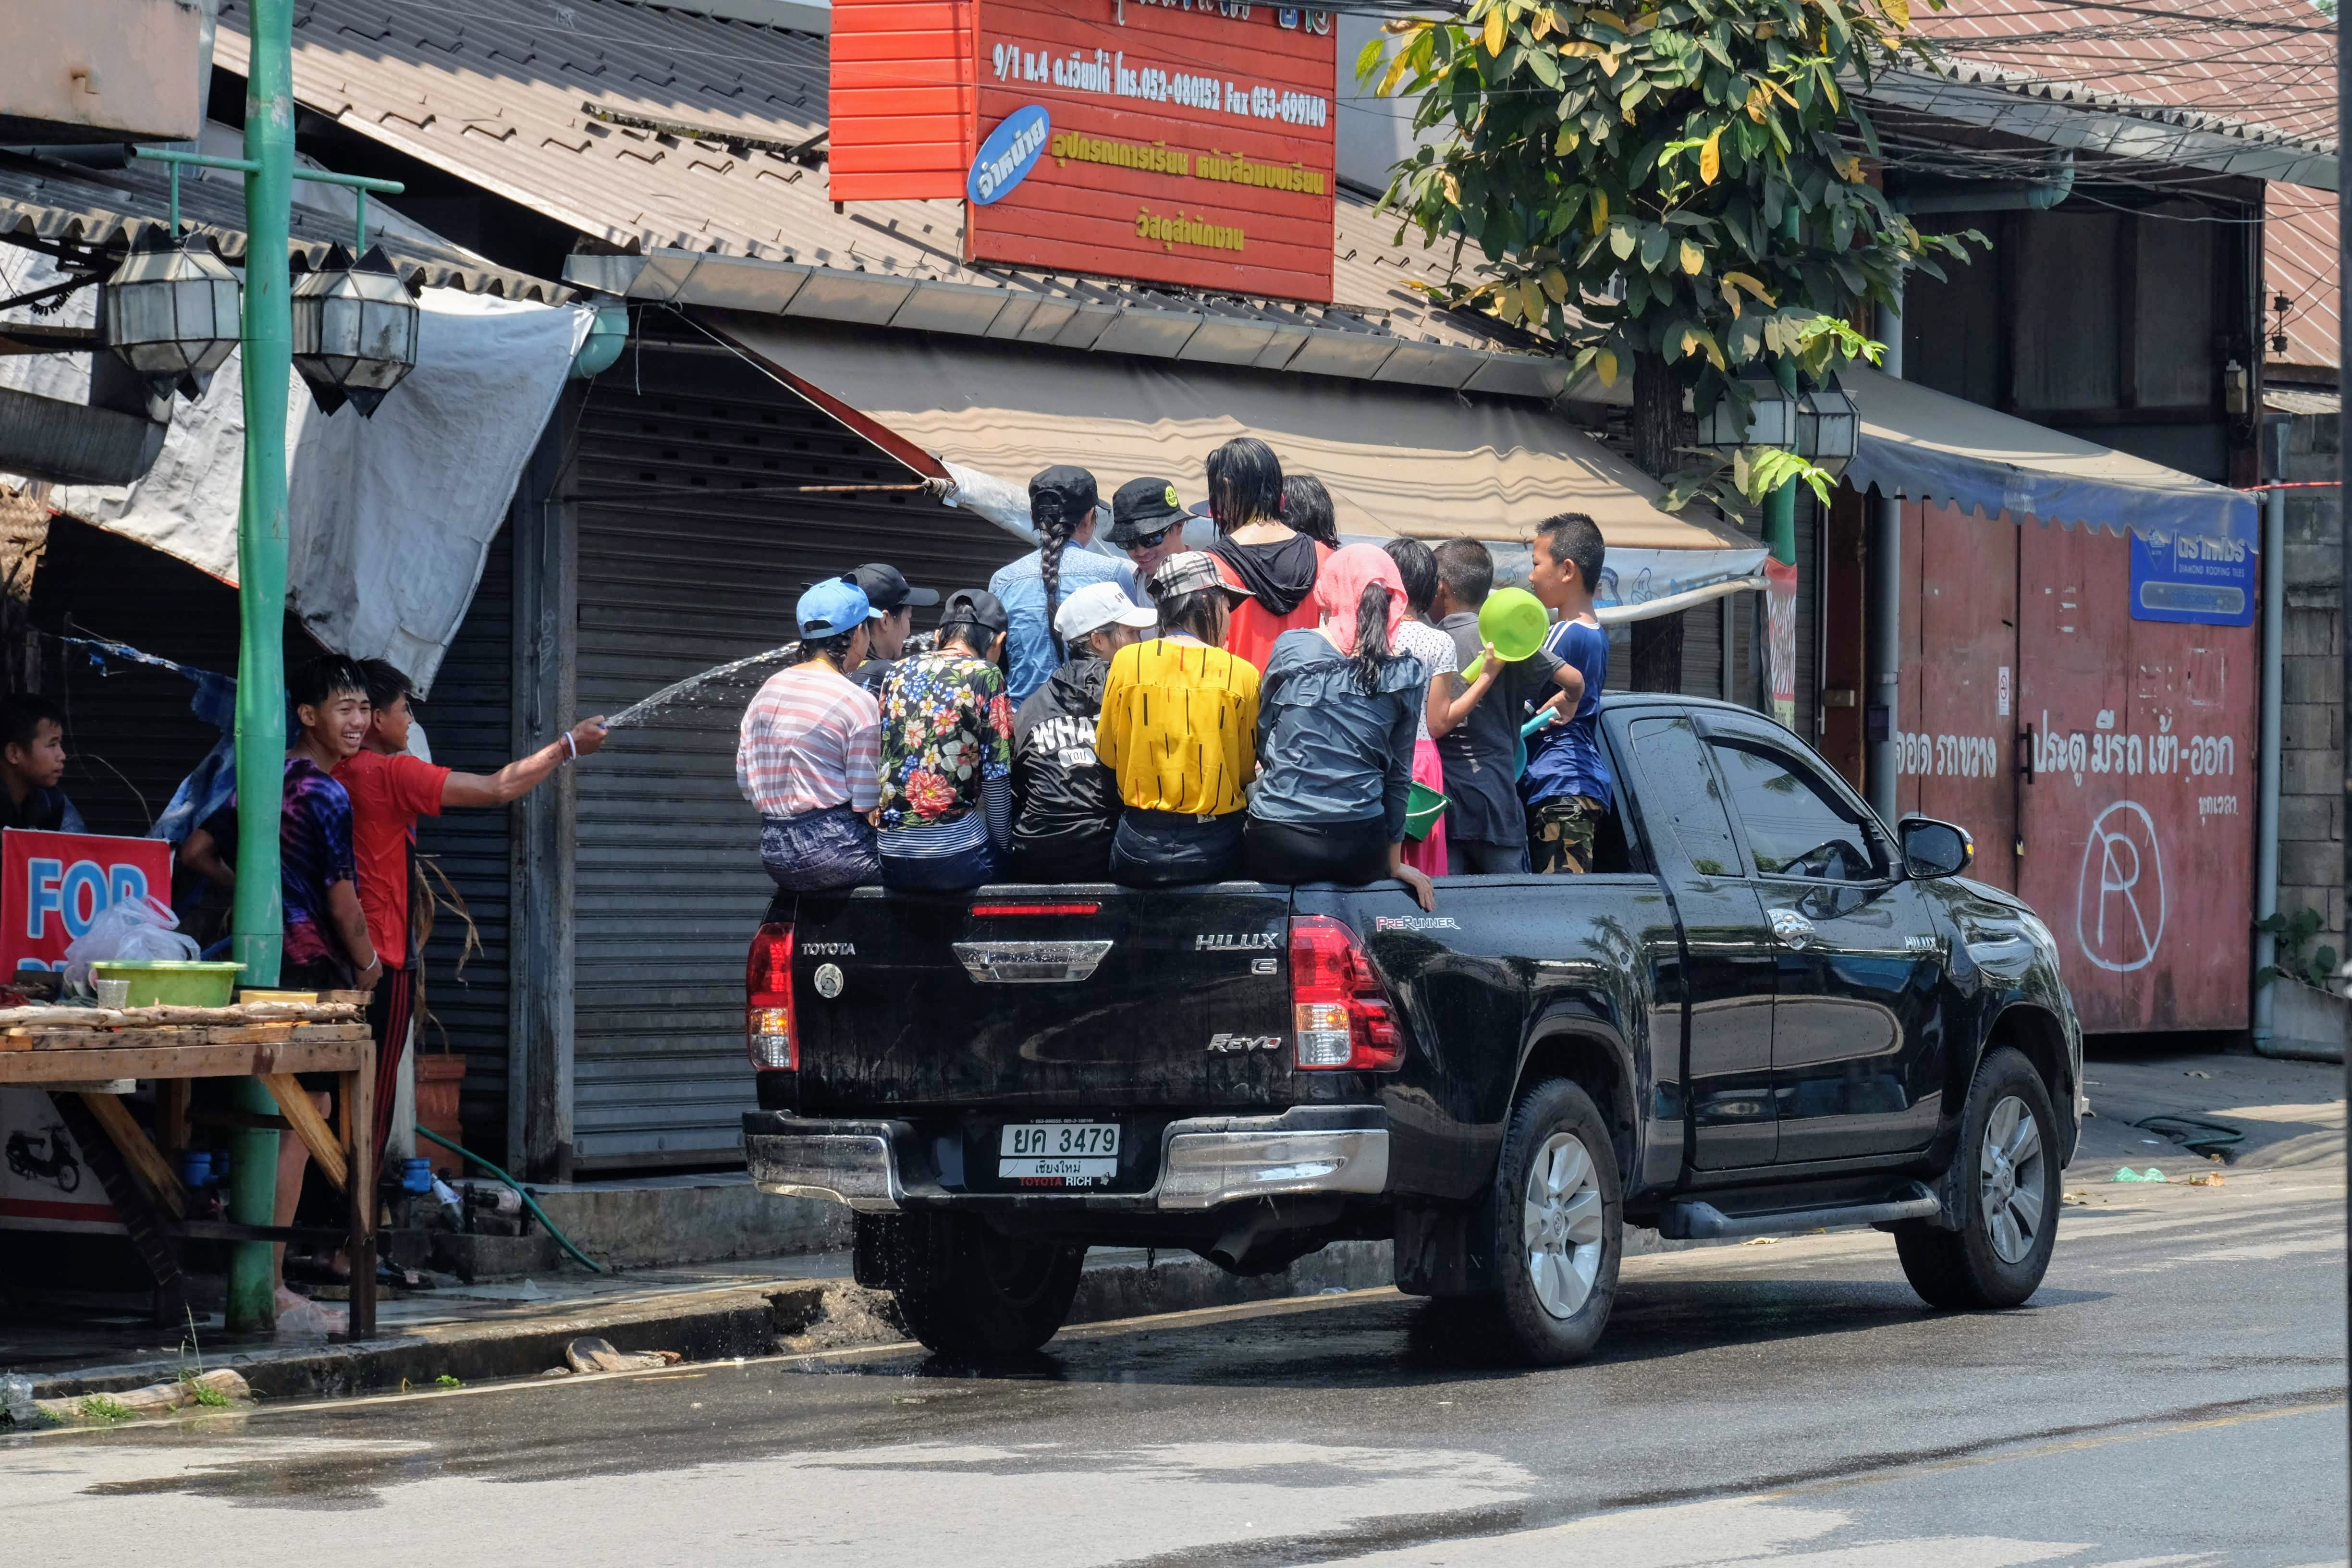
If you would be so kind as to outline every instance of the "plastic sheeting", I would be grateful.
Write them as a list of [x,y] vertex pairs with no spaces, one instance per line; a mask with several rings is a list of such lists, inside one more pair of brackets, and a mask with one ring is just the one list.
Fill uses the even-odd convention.
[[[572,362],[593,319],[591,309],[510,301],[449,289],[423,290],[417,364],[368,420],[349,406],[331,416],[319,413],[299,377],[289,378],[289,604],[324,645],[357,657],[388,658],[426,692],[468,605],[522,468],[556,405]],[[147,476],[129,487],[54,487],[47,499],[55,509],[150,545],[234,584],[244,426],[239,357],[232,355],[200,402],[179,401],[163,449]],[[79,402],[88,396],[87,355],[0,358],[0,384]],[[87,293],[73,301],[88,316]]]
[[1998,517],[2002,513],[2108,531],[2114,534],[2163,532],[2234,540],[2258,547],[2257,506],[2248,495],[1861,366],[1841,371],[1841,381],[1861,411],[1860,449],[1843,477],[1856,489]]

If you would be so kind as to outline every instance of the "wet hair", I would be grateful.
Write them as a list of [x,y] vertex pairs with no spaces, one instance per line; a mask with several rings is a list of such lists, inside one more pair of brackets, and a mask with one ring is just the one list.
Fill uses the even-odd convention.
[[987,659],[990,646],[998,634],[973,620],[960,620],[941,624],[936,631],[936,647],[942,650],[952,645],[961,647],[974,658]]
[[1475,610],[1483,604],[1492,592],[1495,573],[1492,555],[1484,543],[1472,539],[1453,539],[1439,544],[1433,552],[1437,573],[1457,605],[1463,610]]
[[1221,536],[1260,520],[1279,520],[1283,515],[1284,479],[1278,458],[1263,440],[1245,437],[1230,440],[1211,453],[1204,465],[1212,515]]
[[57,723],[62,731],[66,721],[63,710],[50,700],[35,693],[18,693],[0,701],[0,749],[14,745],[29,751],[35,742],[41,724],[44,721]]
[[1361,692],[1370,696],[1378,690],[1380,679],[1393,657],[1389,643],[1390,591],[1386,584],[1376,580],[1368,582],[1360,593],[1356,611],[1355,652],[1347,658]]
[[321,706],[335,696],[350,694],[367,698],[370,689],[366,674],[359,664],[343,655],[324,654],[305,662],[293,671],[288,682],[288,696],[295,706]]
[[414,686],[407,675],[387,660],[372,658],[359,661],[359,667],[365,679],[367,697],[373,709],[388,709],[403,699],[414,699]]
[[1048,637],[1058,658],[1067,655],[1055,623],[1058,606],[1063,553],[1076,531],[1091,517],[1091,511],[1075,516],[1066,504],[1068,498],[1054,488],[1040,490],[1033,489],[1031,499],[1031,518],[1041,537],[1040,571],[1045,599],[1045,618]]
[[1538,542],[1546,549],[1554,565],[1573,562],[1587,592],[1597,591],[1605,559],[1605,543],[1597,523],[1587,514],[1570,512],[1544,519],[1536,528]]
[[1339,548],[1333,501],[1322,482],[1312,475],[1294,474],[1286,476],[1283,483],[1284,510],[1282,519],[1295,530],[1333,549]]
[[791,661],[795,664],[811,662],[821,657],[829,658],[837,669],[845,662],[852,644],[864,623],[844,631],[824,638],[803,638],[797,646],[797,652]]
[[1223,588],[1205,588],[1156,599],[1160,634],[1185,633],[1210,643],[1218,642],[1217,610],[1220,605],[1231,602]]
[[1397,566],[1412,612],[1424,621],[1434,621],[1434,594],[1439,578],[1434,552],[1423,541],[1408,538],[1398,538],[1388,541],[1382,547]]

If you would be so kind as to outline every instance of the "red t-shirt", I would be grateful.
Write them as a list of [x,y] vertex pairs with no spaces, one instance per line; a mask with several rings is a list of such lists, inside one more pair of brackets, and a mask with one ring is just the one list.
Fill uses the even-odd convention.
[[387,969],[405,967],[410,882],[407,854],[418,816],[440,814],[445,783],[452,771],[405,753],[389,755],[364,749],[339,765],[332,775],[347,791],[352,804],[353,852],[358,872],[358,891],[372,943]]

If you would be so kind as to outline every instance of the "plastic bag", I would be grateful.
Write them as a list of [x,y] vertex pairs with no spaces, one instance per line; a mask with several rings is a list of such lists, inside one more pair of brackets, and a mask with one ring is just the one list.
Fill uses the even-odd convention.
[[194,960],[200,954],[198,942],[178,930],[178,919],[170,907],[151,895],[117,900],[96,917],[86,931],[67,950],[66,984],[79,993],[90,990],[90,963],[110,960]]

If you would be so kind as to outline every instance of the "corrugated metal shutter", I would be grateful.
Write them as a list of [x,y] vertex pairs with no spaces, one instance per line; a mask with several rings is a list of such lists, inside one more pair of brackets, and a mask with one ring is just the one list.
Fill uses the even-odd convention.
[[[466,921],[446,909],[438,911],[432,939],[425,950],[429,1021],[420,1026],[420,1050],[460,1052],[467,1060],[460,1109],[467,1147],[488,1153],[506,1144],[509,1013],[509,811],[462,810],[418,821],[418,847],[454,882],[482,945],[457,973]],[[503,530],[491,544],[475,598],[436,676],[431,700],[416,709],[436,763],[470,773],[493,773],[510,760],[512,571],[511,533]]]
[[1683,613],[1683,676],[1680,689],[1682,695],[1714,699],[1722,696],[1723,613],[1718,604],[1710,603]]
[[[582,713],[614,712],[667,684],[792,640],[792,605],[810,580],[872,560],[892,561],[922,587],[977,586],[1022,547],[995,527],[914,492],[822,495],[791,491],[785,486],[909,482],[904,468],[733,356],[645,345],[642,357],[599,378],[586,401],[580,435],[578,700]],[[741,1044],[741,964],[751,933],[772,890],[757,858],[757,818],[737,790],[732,768],[740,707],[686,710],[650,726],[621,730],[579,777],[573,1152],[583,1168],[722,1161],[739,1156],[741,1111],[753,1104]]]

